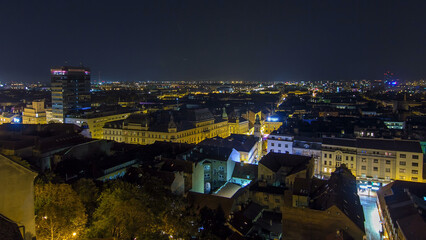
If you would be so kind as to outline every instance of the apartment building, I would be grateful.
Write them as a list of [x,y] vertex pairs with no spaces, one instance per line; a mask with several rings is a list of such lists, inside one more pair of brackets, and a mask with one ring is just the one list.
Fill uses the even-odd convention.
[[324,176],[330,176],[330,173],[342,164],[346,164],[351,171],[357,178],[357,180],[381,183],[388,183],[395,180],[403,180],[417,182],[423,182],[423,155],[420,142],[416,141],[383,139],[360,138],[355,139],[323,138],[322,148],[320,174]]

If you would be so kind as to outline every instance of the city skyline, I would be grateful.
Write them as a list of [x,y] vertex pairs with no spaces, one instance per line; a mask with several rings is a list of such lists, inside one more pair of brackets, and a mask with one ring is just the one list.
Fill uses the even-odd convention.
[[9,2],[0,4],[0,25],[4,30],[0,48],[2,55],[0,59],[0,81],[49,82],[49,68],[59,65],[84,65],[92,68],[94,81],[98,78],[108,81],[226,80],[265,81],[382,79],[385,71],[395,72],[401,80],[418,80],[426,77],[425,60],[426,50],[423,46],[426,33],[421,30],[424,24],[421,14],[426,5],[424,1],[399,2],[379,1],[364,3],[356,1],[332,2],[268,2],[262,5],[255,1],[213,2],[176,1],[172,2],[125,2],[103,1],[101,5],[96,2],[80,1],[46,1],[41,3],[23,2]]

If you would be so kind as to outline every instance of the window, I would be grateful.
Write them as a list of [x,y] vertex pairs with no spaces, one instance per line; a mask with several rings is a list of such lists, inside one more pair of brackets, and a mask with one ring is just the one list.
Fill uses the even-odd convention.
[[224,166],[219,166],[219,171],[224,171]]
[[362,162],[366,162],[366,158],[362,158]]
[[345,160],[348,161],[348,156],[347,157],[346,155]]
[[361,166],[362,171],[363,170],[366,170],[366,166]]
[[278,147],[281,147],[281,144],[279,142]]
[[418,174],[418,170],[412,170],[412,174]]
[[399,169],[399,173],[405,173],[405,169],[401,169],[403,168]]
[[327,168],[324,168],[324,172],[327,172]]
[[341,163],[339,162],[337,162],[336,165],[336,167],[340,167]]
[[209,179],[210,178],[210,174],[209,173],[205,173],[204,176],[205,179]]
[[332,156],[333,155],[329,154],[329,158],[332,158]]
[[324,158],[327,158],[327,154],[324,154]]
[[324,161],[324,165],[327,165],[327,161]]
[[274,146],[274,143],[271,143],[271,146]]
[[404,161],[400,161],[399,165],[401,166],[405,166],[406,164],[406,162]]
[[206,171],[210,171],[210,165],[204,165],[204,170]]
[[412,163],[413,168],[414,167],[418,167],[418,163]]
[[277,203],[280,203],[280,199],[275,199],[276,204]]
[[271,149],[270,152],[274,152],[274,149]]
[[386,172],[390,172],[390,168],[386,168],[385,170]]
[[400,179],[403,180],[405,179],[405,176],[400,176]]
[[330,161],[329,160],[329,165],[332,166],[332,162]]
[[411,180],[413,181],[417,181],[419,179],[416,177],[412,177]]
[[374,161],[374,163],[378,163],[378,159],[374,159],[373,163]]
[[278,153],[281,153],[281,150],[278,150]]
[[406,158],[406,154],[400,154],[400,158]]
[[413,154],[412,159],[419,159],[419,155],[414,155]]
[[386,160],[386,164],[390,165],[389,164],[392,162],[390,160]]
[[351,169],[353,169],[353,164],[351,164]]
[[285,144],[285,148],[288,148],[288,144]]
[[378,171],[378,167],[373,167],[373,171]]

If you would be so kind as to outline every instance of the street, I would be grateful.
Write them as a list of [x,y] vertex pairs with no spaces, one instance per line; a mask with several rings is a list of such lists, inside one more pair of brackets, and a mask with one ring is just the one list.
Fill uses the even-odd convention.
[[365,218],[365,227],[366,235],[368,240],[380,240],[380,235],[379,231],[381,230],[380,218],[379,217],[378,210],[376,204],[376,197],[372,197],[360,195],[361,204],[363,205],[364,214]]

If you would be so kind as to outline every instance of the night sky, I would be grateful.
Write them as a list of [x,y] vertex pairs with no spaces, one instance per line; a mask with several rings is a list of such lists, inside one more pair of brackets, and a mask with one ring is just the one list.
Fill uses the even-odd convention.
[[289,1],[244,0],[240,1],[224,0],[171,1],[78,0],[0,0],[0,81],[49,82],[49,67],[61,65],[78,65],[82,63],[92,69],[93,79],[97,79],[100,71],[102,80],[136,81],[155,80],[272,80],[276,81],[299,80],[383,79],[383,73],[387,70],[397,73],[402,80],[415,80],[426,77],[426,1],[392,0],[378,1],[374,0],[356,1],[344,0],[328,1],[324,0],[308,1],[299,0]]

